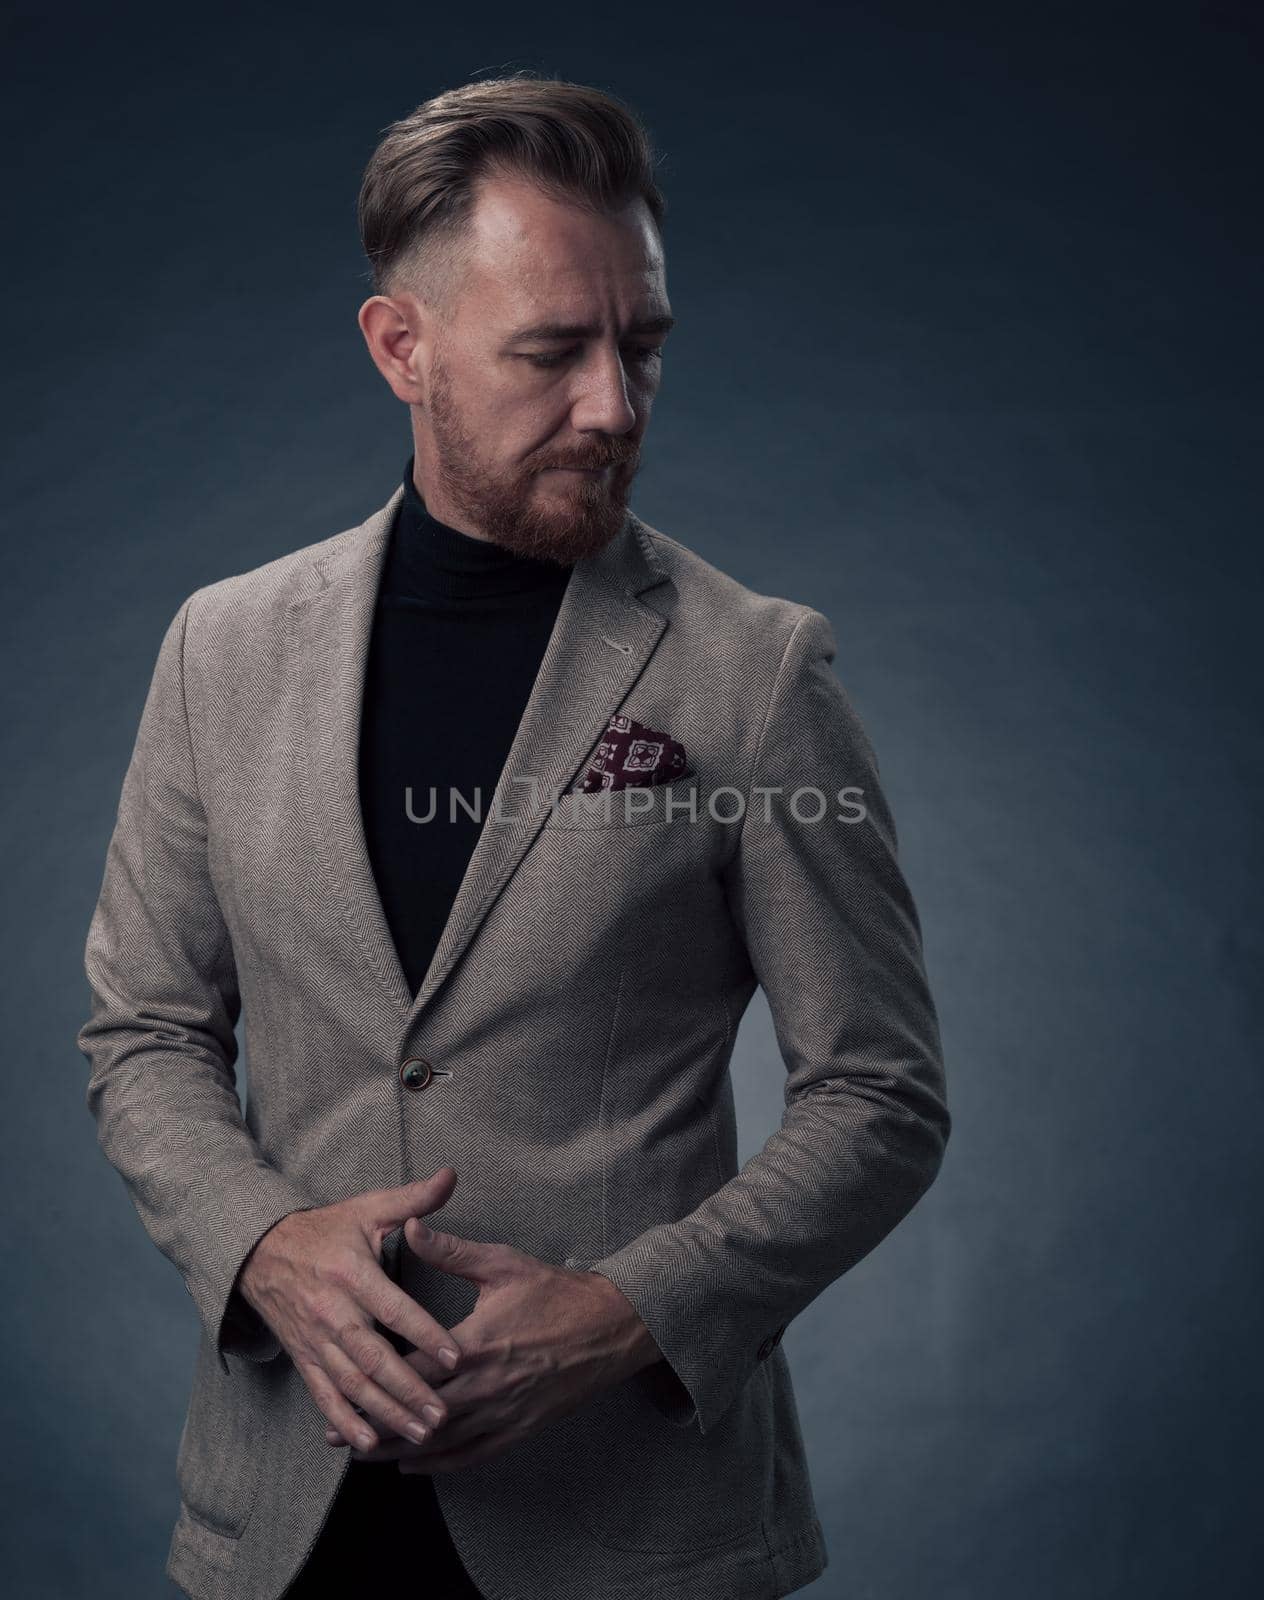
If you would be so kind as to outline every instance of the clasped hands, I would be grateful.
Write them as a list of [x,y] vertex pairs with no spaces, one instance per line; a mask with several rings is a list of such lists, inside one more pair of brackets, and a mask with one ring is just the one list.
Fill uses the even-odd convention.
[[[401,1473],[450,1471],[499,1454],[528,1434],[662,1357],[645,1324],[620,1290],[601,1274],[560,1269],[508,1244],[479,1242],[428,1228],[421,1218],[445,1204],[456,1186],[457,1172],[446,1166],[426,1180],[362,1194],[330,1206],[290,1212],[262,1236],[243,1265],[237,1287],[286,1348],[328,1424],[325,1437],[332,1447],[350,1443],[354,1460],[397,1462]],[[449,1331],[388,1277],[380,1266],[384,1238],[402,1224],[407,1245],[420,1259],[478,1284],[478,1300],[469,1315]],[[400,1333],[415,1348],[402,1356],[373,1322]],[[454,1365],[440,1354],[455,1352]]]

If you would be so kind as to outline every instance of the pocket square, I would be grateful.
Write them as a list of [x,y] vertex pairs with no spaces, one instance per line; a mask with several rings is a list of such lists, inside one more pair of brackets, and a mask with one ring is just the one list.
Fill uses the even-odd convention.
[[686,758],[683,744],[667,734],[650,728],[625,714],[617,713],[610,717],[602,739],[582,780],[567,792],[582,793],[665,784],[686,774]]

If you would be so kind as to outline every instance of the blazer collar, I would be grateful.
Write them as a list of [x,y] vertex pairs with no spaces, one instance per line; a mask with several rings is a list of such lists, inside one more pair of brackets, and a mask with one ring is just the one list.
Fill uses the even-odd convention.
[[469,863],[417,997],[410,993],[378,894],[362,822],[359,798],[359,730],[365,672],[381,573],[394,516],[404,493],[402,484],[363,524],[327,543],[308,569],[306,589],[288,606],[292,683],[306,797],[330,892],[331,913],[342,917],[350,942],[384,994],[392,1026],[411,1031],[470,942],[499,893],[548,816],[550,797],[578,777],[606,727],[647,663],[668,623],[667,615],[639,597],[668,579],[644,524],[629,510],[619,533],[599,552],[574,564],[549,641]]

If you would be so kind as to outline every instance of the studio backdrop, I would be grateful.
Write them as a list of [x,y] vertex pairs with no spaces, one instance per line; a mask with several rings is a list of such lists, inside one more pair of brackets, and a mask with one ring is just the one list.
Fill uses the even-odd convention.
[[[938,1179],[902,1225],[792,1322],[784,1337],[831,1563],[806,1592],[823,1600],[1150,1600],[1254,1594],[1259,1574],[1260,1042],[1259,392],[1258,11],[1247,5],[805,5],[656,6],[598,14],[571,7],[10,7],[6,23],[5,784],[8,895],[3,933],[10,1062],[0,1181],[5,1186],[5,1591],[35,1600],[171,1600],[161,1565],[177,1504],[174,1462],[197,1338],[196,1310],[97,1147],[75,1035],[89,1012],[82,951],[127,762],[164,629],[190,592],[362,523],[393,492],[411,448],[405,413],[368,360],[355,312],[370,291],[353,212],[362,167],[385,125],[447,86],[520,68],[607,88],[637,111],[659,150],[668,287],[677,319],[631,505],[645,520],[753,589],[821,610],[837,635],[836,669],[877,751],[940,1018],[954,1131]],[[732,1058],[743,1161],[778,1127],[786,1076],[766,1003],[756,994]]]

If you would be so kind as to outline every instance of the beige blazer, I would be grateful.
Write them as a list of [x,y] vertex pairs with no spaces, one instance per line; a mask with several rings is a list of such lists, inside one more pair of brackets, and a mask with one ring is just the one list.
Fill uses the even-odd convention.
[[[421,1178],[450,1163],[461,1181],[436,1226],[608,1276],[637,1308],[666,1358],[491,1460],[433,1479],[457,1549],[486,1600],[768,1600],[807,1585],[828,1563],[781,1335],[790,1321],[903,1219],[937,1174],[949,1130],[939,1032],[912,902],[871,744],[831,666],[836,644],[826,616],[808,606],[754,592],[629,512],[619,536],[575,568],[475,851],[419,994],[409,995],[377,894],[358,809],[357,732],[365,658],[396,493],[362,525],[191,594],[166,629],[125,781],[86,952],[92,1011],[77,1040],[90,1065],[86,1102],[150,1238],[180,1270],[203,1324],[176,1467],[182,1502],[165,1570],[195,1600],[277,1600],[312,1548],[348,1464],[286,1352],[233,1286],[254,1241],[286,1212]],[[566,809],[550,799],[580,777],[615,711],[684,742],[690,776],[655,791],[649,811]],[[757,984],[766,991],[785,1074],[782,1125],[739,1171],[729,1062],[739,1022]],[[470,1312],[476,1286],[419,1262],[391,1236],[401,1284],[448,1327]],[[250,1077],[243,1114],[234,1069],[240,1013]],[[398,1069],[415,1056],[437,1069],[418,1089]]]

